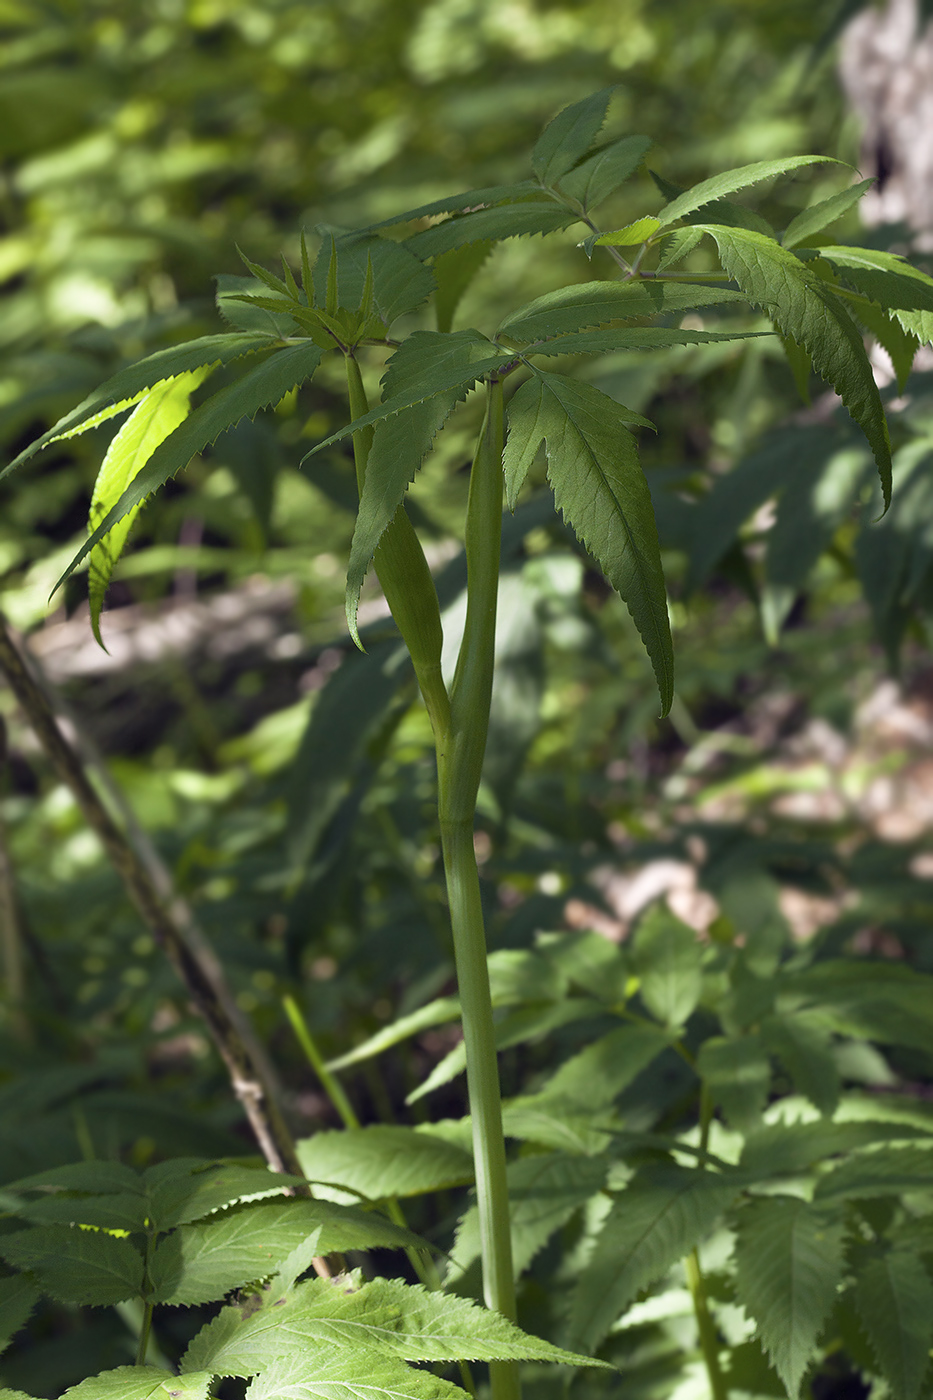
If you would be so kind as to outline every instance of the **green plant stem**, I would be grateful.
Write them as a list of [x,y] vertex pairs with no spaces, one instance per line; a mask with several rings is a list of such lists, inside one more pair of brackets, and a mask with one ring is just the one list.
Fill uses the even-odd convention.
[[[472,467],[465,536],[468,579],[466,620],[451,696],[450,729],[446,744],[438,738],[439,817],[462,1016],[473,1139],[485,1296],[486,1305],[515,1321],[516,1311],[506,1168],[499,1082],[480,885],[473,842],[475,807],[486,744],[494,667],[502,508],[503,399],[501,381],[488,382],[486,413]],[[516,1400],[520,1393],[518,1371],[513,1363],[490,1364],[493,1400]]]
[[[684,1261],[688,1287],[691,1295],[698,1331],[699,1342],[707,1372],[712,1400],[727,1400],[728,1388],[719,1363],[719,1341],[715,1322],[711,1314],[697,1249],[693,1249]],[[708,1087],[704,1084],[701,1090],[700,1107],[700,1152],[707,1154],[713,1106]],[[704,1168],[708,1164],[701,1159]]]
[[141,1326],[136,1359],[136,1365],[141,1366],[145,1365],[147,1352],[151,1329],[153,1312],[153,1303],[146,1303]]

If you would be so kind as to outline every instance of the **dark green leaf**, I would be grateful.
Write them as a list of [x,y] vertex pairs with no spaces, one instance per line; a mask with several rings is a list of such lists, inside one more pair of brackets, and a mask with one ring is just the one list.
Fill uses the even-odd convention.
[[560,177],[559,188],[566,197],[577,200],[586,210],[595,208],[618,188],[637,168],[652,143],[650,139],[639,135],[631,135],[610,143],[597,151]]
[[802,211],[789,224],[782,238],[783,246],[790,249],[804,245],[810,237],[833,223],[855,205],[875,182],[874,177],[862,181]]
[[701,306],[743,301],[741,294],[727,288],[631,279],[619,282],[591,282],[545,294],[508,315],[501,323],[497,333],[521,342],[536,341],[552,336],[568,334],[616,320],[678,313]]
[[878,468],[886,505],[890,498],[891,463],[889,434],[881,400],[860,335],[847,309],[817,274],[789,252],[765,236],[745,230],[729,230],[717,225],[703,226],[715,238],[723,265],[752,303],[764,307],[785,333],[806,348],[818,373],[833,386],[870,443]]
[[437,1137],[403,1126],[372,1125],[362,1128],[318,1133],[297,1143],[298,1157],[309,1181],[335,1185],[374,1201],[394,1197],[404,1197],[465,1184],[473,1181],[473,1163],[471,1155]]
[[553,201],[528,201],[517,204],[497,205],[450,218],[406,240],[405,246],[419,259],[431,258],[463,246],[485,240],[498,241],[520,236],[541,235],[565,228],[579,220],[579,216]]
[[[523,1158],[509,1165],[508,1174],[513,1264],[516,1278],[527,1269],[535,1256],[555,1231],[561,1228],[606,1183],[607,1163],[605,1159],[554,1152]],[[480,1255],[480,1230],[478,1209],[473,1205],[461,1221],[451,1255],[452,1281],[456,1281],[457,1271],[466,1270]]]
[[0,1353],[5,1349],[28,1319],[39,1299],[39,1293],[32,1283],[20,1274],[11,1277],[0,1279]]
[[817,1338],[835,1300],[844,1265],[844,1227],[835,1218],[797,1198],[775,1196],[754,1202],[739,1213],[736,1255],[738,1271],[738,1300],[757,1323],[763,1344],[793,1400],[798,1394],[803,1374],[815,1354]]
[[52,1168],[12,1182],[3,1189],[16,1192],[29,1192],[35,1190],[59,1191],[63,1190],[96,1193],[143,1192],[143,1185],[139,1174],[121,1163],[113,1161],[95,1161],[74,1163]]
[[115,1304],[137,1295],[143,1290],[143,1258],[128,1239],[95,1230],[48,1225],[0,1237],[0,1256],[14,1267],[32,1273],[42,1291],[61,1301],[94,1305]]
[[282,303],[280,307],[266,308],[259,302],[251,304],[238,299],[244,296],[261,296],[260,285],[255,278],[220,274],[214,277],[216,286],[215,301],[221,315],[235,331],[250,333],[265,333],[285,338],[295,331],[297,324],[286,303]]
[[830,1037],[822,1026],[804,1015],[767,1016],[761,1023],[761,1034],[765,1045],[770,1052],[777,1055],[790,1077],[796,1092],[807,1097],[824,1116],[831,1116],[837,1108],[840,1094],[840,1078],[832,1052]]
[[658,1281],[708,1233],[739,1190],[737,1184],[715,1173],[663,1164],[641,1170],[619,1196],[605,1222],[572,1299],[570,1326],[572,1344],[593,1351],[641,1290]]
[[815,1199],[829,1201],[899,1195],[904,1192],[929,1189],[933,1175],[933,1141],[926,1145],[916,1144],[880,1146],[854,1155],[821,1178],[817,1185]]
[[153,1229],[163,1231],[195,1221],[236,1202],[278,1195],[301,1183],[304,1179],[274,1173],[263,1167],[248,1167],[233,1163],[185,1168],[183,1164],[170,1161],[149,1169],[144,1178],[148,1192],[148,1208]]
[[462,296],[489,255],[494,245],[489,239],[472,244],[467,244],[440,255],[434,260],[433,271],[437,286],[435,305],[438,332],[451,332],[454,315]]
[[[386,327],[400,316],[414,310],[423,303],[435,288],[434,274],[406,246],[365,232],[344,235],[336,240],[337,262],[337,299],[340,307],[355,310],[361,305],[368,269],[371,265],[374,308]],[[325,303],[327,274],[331,256],[331,244],[326,240],[313,269],[317,301],[320,306]]]
[[553,202],[546,196],[536,181],[530,179],[516,183],[478,188],[430,202],[372,225],[365,232],[371,233],[377,230],[446,213],[452,213],[505,203],[511,203],[529,199],[552,206]]
[[328,1068],[337,1070],[372,1057],[424,1030],[460,1018],[460,1002],[458,997],[450,996],[436,999],[385,1027],[347,1053],[329,1062]]
[[376,424],[368,457],[366,472],[347,568],[346,615],[351,636],[359,644],[357,621],[360,594],[364,580],[380,540],[402,502],[407,489],[457,401],[464,394],[453,391],[432,397]]
[[532,152],[531,163],[535,175],[543,185],[553,186],[585,156],[601,130],[614,88],[610,87],[597,92],[565,108],[549,122],[538,139]]
[[776,177],[807,165],[832,161],[829,157],[809,156],[800,156],[777,160],[757,162],[722,173],[692,187],[669,202],[658,214],[660,225],[665,227],[688,214],[725,196],[764,180]]
[[747,1035],[739,1038],[711,1037],[703,1042],[697,1057],[697,1070],[707,1087],[714,1103],[721,1106],[730,1125],[745,1133],[758,1123],[767,1100],[771,1079],[770,1063],[758,1035]]
[[602,354],[634,349],[650,351],[685,345],[695,345],[754,338],[770,334],[769,332],[713,332],[674,328],[638,327],[580,332],[529,345],[524,348],[523,355]]
[[658,903],[641,917],[633,944],[633,962],[640,979],[640,995],[649,1011],[672,1029],[678,1029],[685,1023],[697,1005],[702,987],[702,950],[696,933],[673,914],[664,904]]
[[535,369],[535,377],[522,386],[509,404],[510,431],[504,463],[510,498],[514,501],[523,473],[543,439],[546,445],[549,479],[554,489],[556,505],[626,603],[645,644],[656,675],[664,714],[669,709],[673,694],[673,657],[660,552],[648,488],[639,464],[635,443],[626,426],[633,415],[590,384]]
[[913,1400],[919,1392],[928,1369],[933,1338],[933,1285],[923,1264],[916,1256],[904,1250],[894,1250],[860,1268],[857,1275],[855,1291],[855,1305],[881,1371],[897,1400]]
[[539,1097],[543,1099],[558,1098],[583,1107],[594,1109],[608,1105],[631,1084],[638,1075],[671,1044],[671,1036],[657,1027],[625,1025],[619,1027],[587,1046],[563,1064],[542,1086]]
[[763,1127],[747,1138],[740,1161],[741,1166],[752,1177],[795,1176],[831,1158],[874,1143],[926,1136],[921,1129],[904,1123],[867,1119],[840,1122],[782,1123]]

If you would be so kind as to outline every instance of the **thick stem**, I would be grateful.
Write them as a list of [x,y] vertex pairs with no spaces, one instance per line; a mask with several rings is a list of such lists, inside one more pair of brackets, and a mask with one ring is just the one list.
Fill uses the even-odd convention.
[[144,1366],[146,1362],[146,1357],[151,1329],[153,1313],[153,1303],[146,1303],[139,1337],[136,1361],[136,1366]]
[[[438,738],[439,815],[462,1016],[473,1140],[486,1305],[514,1321],[516,1312],[505,1152],[498,1071],[481,894],[473,842],[475,806],[486,744],[494,665],[502,508],[503,400],[501,382],[488,383],[486,415],[472,468],[465,537],[468,577],[466,622],[451,695],[451,723],[446,744]],[[494,1400],[516,1400],[520,1394],[518,1368],[514,1363],[491,1363],[490,1372]]]

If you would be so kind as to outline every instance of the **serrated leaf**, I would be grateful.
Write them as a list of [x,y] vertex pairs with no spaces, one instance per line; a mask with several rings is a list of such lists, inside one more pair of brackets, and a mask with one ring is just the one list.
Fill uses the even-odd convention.
[[626,603],[645,644],[657,679],[663,714],[669,709],[673,694],[673,656],[660,551],[648,487],[639,463],[635,443],[626,426],[632,415],[592,385],[534,368],[534,378],[523,384],[509,404],[510,425],[519,424],[516,446],[507,445],[503,464],[515,490],[515,460],[528,462],[542,440],[546,445],[549,475],[557,507]]
[[323,349],[304,339],[299,343],[276,352],[207,399],[162,441],[108,511],[70,563],[59,582],[63,582],[77,566],[119,522],[223,433],[246,417],[252,418],[262,409],[277,403],[292,389],[313,374],[323,356]]
[[515,237],[541,235],[563,229],[579,221],[579,215],[552,201],[527,201],[517,204],[497,205],[452,217],[408,238],[404,246],[419,259],[429,259],[465,245],[487,240],[496,242]]
[[[575,354],[604,354],[627,350],[655,351],[679,346],[708,344],[769,336],[771,332],[713,332],[674,328],[646,327],[622,327],[612,329],[580,332],[529,345],[524,348],[523,355],[549,356]],[[643,426],[654,426],[645,419],[635,416],[635,420]]]
[[646,242],[656,233],[659,227],[659,220],[653,216],[647,216],[620,229],[605,233],[597,237],[594,241],[594,246],[601,246],[630,247]]
[[97,1193],[143,1192],[143,1185],[139,1174],[121,1163],[112,1161],[76,1162],[48,1169],[17,1180],[8,1184],[4,1189],[15,1192],[28,1192],[38,1190],[47,1192],[70,1191]]
[[696,1007],[702,987],[702,950],[696,933],[679,919],[663,904],[657,903],[640,919],[633,943],[633,962],[640,979],[639,993],[648,1010],[671,1029],[681,1028]]
[[791,337],[781,335],[780,340],[799,395],[804,404],[810,405],[809,381],[811,370],[811,362],[810,357],[806,350]]
[[625,1025],[609,1032],[581,1050],[564,1063],[542,1086],[539,1097],[564,1099],[583,1108],[595,1109],[606,1106],[622,1093],[649,1064],[671,1044],[671,1037],[658,1027]]
[[833,1305],[844,1268],[844,1225],[833,1217],[797,1198],[775,1196],[753,1202],[738,1215],[736,1257],[738,1273],[737,1298],[757,1323],[761,1341],[792,1399],[796,1400],[804,1373],[814,1356],[820,1330]]
[[826,1201],[900,1195],[905,1192],[928,1189],[933,1175],[933,1142],[926,1144],[887,1145],[857,1153],[822,1177],[816,1186],[815,1199]]
[[688,227],[676,231],[667,236],[657,270],[660,274],[674,267],[690,254],[702,239],[703,235],[701,230],[693,227]]
[[814,964],[806,970],[788,975],[785,988],[819,1013],[825,1024],[840,1033],[933,1052],[933,978],[901,964],[851,959],[828,959]]
[[273,1173],[262,1167],[248,1167],[233,1163],[169,1172],[164,1170],[173,1163],[163,1163],[147,1172],[144,1179],[148,1189],[148,1208],[153,1229],[160,1232],[195,1221],[237,1202],[278,1195],[304,1183],[302,1178]]
[[537,298],[507,316],[500,324],[496,335],[506,335],[521,342],[536,341],[552,336],[568,334],[616,320],[676,313],[703,306],[745,301],[740,293],[721,287],[668,283],[655,280],[632,279],[628,281],[584,283],[570,289],[560,289]]
[[39,1292],[29,1280],[20,1274],[0,1279],[0,1352],[4,1351],[20,1329],[25,1324],[39,1299]]
[[140,1231],[144,1229],[147,1213],[145,1199],[138,1194],[124,1193],[78,1197],[61,1193],[56,1193],[22,1205],[17,1214],[35,1224],[64,1224],[85,1225],[110,1230]]
[[561,176],[558,185],[564,196],[577,200],[586,210],[594,208],[616,190],[636,169],[651,145],[650,138],[634,134],[610,143],[592,154]]
[[933,311],[933,278],[914,267],[899,255],[879,250],[833,245],[820,247],[819,256],[827,260],[861,291],[888,309],[914,311]]
[[470,388],[480,379],[509,362],[515,352],[498,348],[477,331],[466,330],[444,334],[426,331],[414,333],[403,342],[406,353],[397,367],[394,363],[398,352],[390,360],[383,378],[383,402],[316,445],[306,457],[315,454],[358,431],[433,397]]
[[[897,313],[890,314],[870,300],[864,299],[851,306],[853,313],[862,325],[888,354],[896,374],[899,394],[903,392],[920,344],[918,337],[905,329],[896,318]],[[933,323],[933,313],[916,313],[920,315],[928,314]]]
[[[203,366],[158,384],[146,394],[113,438],[98,472],[88,516],[88,531],[91,535],[149,460],[155,450],[187,417],[192,393],[211,371],[211,366]],[[90,613],[92,629],[98,643],[103,646],[99,623],[101,610],[113,570],[120,556],[132,525],[142,505],[141,500],[94,546],[88,557]]]
[[435,1000],[399,1019],[377,1032],[352,1050],[328,1062],[328,1069],[337,1070],[370,1058],[428,1028],[458,1019],[460,1015],[460,1002],[458,997],[443,997]]
[[258,1377],[247,1389],[247,1400],[342,1400],[349,1395],[364,1400],[463,1400],[464,1390],[430,1372],[413,1368],[391,1355],[379,1350],[341,1348],[322,1355],[315,1351],[305,1357],[291,1357],[277,1361]]
[[572,1345],[594,1351],[640,1291],[658,1281],[709,1232],[739,1190],[737,1183],[715,1173],[660,1164],[641,1170],[618,1197],[603,1226],[575,1290],[571,1306],[570,1330]]
[[372,1125],[363,1128],[321,1132],[296,1144],[299,1159],[308,1180],[338,1186],[374,1201],[394,1197],[405,1197],[465,1184],[474,1180],[472,1156],[450,1143],[402,1126]]
[[875,182],[874,177],[862,181],[802,211],[789,224],[781,240],[784,247],[790,249],[804,245],[811,236],[820,232],[838,219],[857,203]]
[[770,1063],[759,1036],[754,1034],[737,1038],[711,1037],[704,1041],[697,1056],[696,1067],[708,1089],[714,1103],[722,1107],[729,1124],[741,1132],[747,1132],[758,1123],[767,1100],[771,1081]]
[[35,1397],[29,1396],[25,1392],[12,1390],[4,1387],[0,1387],[0,1400],[35,1400]]
[[790,1077],[796,1092],[807,1097],[824,1116],[831,1116],[838,1106],[840,1094],[840,1076],[832,1053],[830,1036],[820,1024],[805,1015],[766,1016],[761,1024],[761,1034],[764,1044],[771,1053],[777,1055]]
[[[215,286],[215,303],[220,314],[234,330],[242,332],[264,332],[283,337],[293,334],[297,324],[286,303],[272,308],[263,308],[259,282],[253,278],[218,273],[214,278]],[[251,310],[251,303],[240,299],[245,296],[254,296],[258,299]]]
[[799,156],[776,160],[757,162],[725,172],[697,184],[670,201],[658,214],[659,225],[664,228],[679,219],[725,196],[764,180],[773,178],[808,165],[819,163],[845,163],[828,157],[812,156]]
[[474,189],[432,201],[369,226],[364,231],[368,233],[415,220],[505,203],[510,203],[530,199],[550,206],[552,202],[536,181],[529,179],[514,183]]
[[206,1372],[178,1376],[159,1368],[148,1366],[123,1366],[92,1377],[65,1391],[62,1400],[208,1400],[213,1376]]
[[436,1362],[458,1360],[533,1360],[581,1364],[593,1364],[522,1332],[497,1313],[480,1308],[470,1300],[434,1292],[396,1280],[376,1279],[369,1283],[337,1285],[327,1280],[312,1280],[296,1288],[278,1304],[244,1316],[240,1308],[229,1307],[194,1339],[182,1363],[183,1372],[194,1366],[225,1375],[252,1375],[280,1359],[320,1348],[330,1351],[335,1347],[388,1352],[406,1361]]
[[351,636],[359,646],[357,619],[361,589],[379,543],[402,503],[406,491],[459,398],[465,396],[456,390],[432,397],[376,424],[368,457],[365,477],[347,566],[346,615]]
[[601,130],[614,88],[609,86],[561,110],[546,126],[535,144],[531,159],[532,171],[543,185],[553,185],[584,157]]
[[439,256],[434,260],[433,271],[437,286],[435,301],[437,328],[438,332],[449,332],[452,328],[453,318],[462,296],[491,252],[494,245],[489,239],[464,245]]
[[0,1256],[15,1268],[27,1271],[34,1276],[42,1291],[61,1301],[98,1306],[119,1303],[140,1294],[143,1286],[143,1260],[141,1254],[128,1239],[95,1230],[47,1225],[0,1237]]
[[723,266],[753,304],[764,307],[784,332],[806,348],[818,373],[832,384],[868,440],[876,460],[886,506],[890,499],[891,469],[890,441],[883,406],[859,332],[846,308],[814,271],[772,240],[751,231],[703,225],[717,243]]
[[831,1158],[874,1143],[927,1136],[922,1129],[903,1123],[867,1119],[841,1122],[784,1123],[765,1126],[747,1137],[739,1164],[751,1177],[762,1178],[785,1175],[795,1176]]
[[[523,1007],[498,1021],[495,1028],[495,1043],[497,1051],[538,1039],[564,1025],[601,1016],[603,1008],[600,1003],[588,999],[568,997],[555,1004]],[[466,1070],[466,1053],[462,1040],[440,1061],[436,1064],[423,1082],[407,1096],[406,1103],[411,1104],[451,1081]]]
[[[554,1152],[523,1158],[509,1164],[507,1170],[514,1274],[517,1278],[527,1269],[536,1255],[554,1233],[565,1225],[605,1183],[608,1165],[605,1159]],[[479,1212],[474,1204],[460,1222],[451,1256],[452,1279],[456,1280],[457,1270],[466,1270],[481,1254]]]
[[33,442],[0,472],[0,477],[11,471],[50,443],[87,431],[136,403],[148,391],[160,382],[207,365],[217,366],[270,346],[274,341],[270,336],[253,334],[231,335],[227,334],[200,338],[156,353],[124,369],[106,381],[80,404]]
[[222,1297],[230,1290],[273,1273],[299,1245],[319,1230],[319,1250],[321,1254],[361,1248],[396,1247],[426,1248],[424,1241],[379,1215],[319,1200],[295,1199],[285,1203],[263,1204],[233,1211],[198,1224],[180,1226],[157,1247],[150,1265],[154,1301],[173,1304],[210,1302]]
[[897,1400],[913,1400],[919,1392],[928,1369],[933,1338],[933,1283],[919,1258],[905,1250],[894,1250],[858,1269],[854,1297],[859,1317],[881,1371]]
[[[336,295],[339,306],[354,310],[360,306],[366,285],[368,268],[372,267],[372,291],[375,310],[386,328],[400,316],[414,310],[428,298],[436,286],[433,272],[403,244],[362,231],[345,235],[335,240],[337,262]],[[315,264],[313,275],[318,304],[324,305],[328,270],[331,258],[331,244],[326,240]]]

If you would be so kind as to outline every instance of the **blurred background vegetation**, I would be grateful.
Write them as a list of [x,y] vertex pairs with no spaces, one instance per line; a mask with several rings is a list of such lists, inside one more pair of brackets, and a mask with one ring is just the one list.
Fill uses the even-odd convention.
[[[927,483],[933,416],[929,363],[921,362],[903,391],[878,362],[895,425],[902,501],[880,527],[865,456],[819,386],[805,409],[776,343],[606,357],[585,372],[661,429],[642,449],[658,508],[677,644],[678,698],[670,721],[658,722],[652,679],[626,611],[549,512],[528,503],[507,530],[499,677],[478,837],[493,947],[523,947],[537,930],[592,926],[619,938],[645,902],[661,895],[701,931],[728,917],[778,918],[794,937],[823,939],[826,949],[904,957],[929,970],[933,864],[923,848],[933,822],[933,677],[926,654],[933,518]],[[265,265],[298,253],[299,230],[364,223],[471,185],[523,177],[535,134],[560,106],[614,83],[613,127],[651,136],[650,166],[682,186],[741,163],[811,150],[858,163],[859,131],[836,77],[838,33],[860,6],[819,0],[667,0],[135,0],[0,0],[0,439],[7,460],[121,364],[165,345],[222,329],[212,278],[242,275],[236,247]],[[293,1040],[280,999],[295,994],[326,1054],[334,1056],[451,986],[428,728],[375,591],[364,605],[371,649],[353,654],[342,617],[342,573],[353,525],[353,466],[343,449],[299,472],[298,458],[346,416],[339,384],[325,375],[263,417],[229,432],[143,513],[111,590],[102,652],[89,633],[85,574],[49,595],[81,538],[105,434],[63,442],[3,486],[0,603],[173,872],[279,1066],[292,1118],[303,1133],[336,1118]],[[215,1052],[6,691],[0,692],[9,738],[3,780],[3,862],[20,913],[5,941],[5,1016],[0,1028],[0,1182],[79,1157],[253,1152]],[[49,1307],[3,1361],[2,1382],[42,1395],[132,1356],[135,1339],[119,1317]],[[464,405],[413,489],[414,511],[446,601],[457,606],[459,529],[476,407]],[[488,330],[500,308],[592,271],[571,235],[501,244],[459,320]],[[403,1099],[452,1042],[435,1030],[345,1080],[362,1120],[413,1121]],[[822,166],[769,196],[776,223],[846,182]],[[566,1031],[502,1056],[506,1093],[527,1082]],[[627,222],[657,208],[656,189],[642,172],[602,223]],[[463,1113],[462,1088],[450,1084],[428,1101],[434,1118]],[[907,228],[860,230],[853,214],[848,236],[906,248]],[[930,1078],[920,1056],[900,1066],[905,1084]],[[443,1237],[445,1222],[428,1215],[412,1223]],[[855,1076],[891,1073],[868,1057]]]

